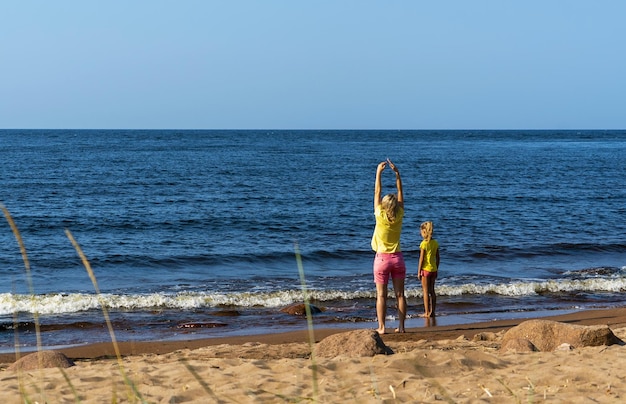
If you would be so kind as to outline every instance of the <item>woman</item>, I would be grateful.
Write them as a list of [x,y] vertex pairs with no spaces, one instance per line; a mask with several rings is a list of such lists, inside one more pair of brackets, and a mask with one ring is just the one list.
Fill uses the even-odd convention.
[[[378,322],[377,333],[385,334],[385,319],[386,315],[389,277],[391,278],[397,302],[399,325],[395,332],[405,333],[406,302],[404,291],[406,268],[400,246],[400,238],[404,213],[404,205],[401,179],[399,169],[388,159],[378,164],[376,175],[374,198],[374,210],[376,221],[376,225],[371,243],[372,248],[376,253],[373,269],[377,293],[376,309]],[[382,173],[388,164],[395,174],[397,194],[388,194],[381,198],[382,190]]]

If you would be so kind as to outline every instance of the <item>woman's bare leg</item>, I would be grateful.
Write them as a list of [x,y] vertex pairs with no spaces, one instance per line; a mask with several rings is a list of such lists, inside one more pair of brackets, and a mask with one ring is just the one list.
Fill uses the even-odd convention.
[[385,334],[385,323],[386,313],[387,299],[388,289],[387,284],[376,284],[377,295],[376,308],[378,324],[379,325],[377,331],[380,334]]
[[392,279],[395,294],[398,306],[398,310],[399,326],[395,331],[401,333],[405,333],[405,323],[407,307],[406,302],[405,293],[404,295],[405,279],[403,278],[399,278],[395,279]]

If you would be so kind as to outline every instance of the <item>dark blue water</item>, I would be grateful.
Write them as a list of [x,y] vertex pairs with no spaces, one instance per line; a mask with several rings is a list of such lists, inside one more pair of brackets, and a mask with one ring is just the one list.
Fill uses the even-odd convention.
[[[421,288],[415,278],[421,221],[433,220],[443,259],[437,289],[440,296],[439,323],[623,305],[622,293],[626,288],[626,131],[144,131],[0,131],[0,201],[10,213],[23,239],[31,271],[26,271],[20,248],[6,219],[0,227],[0,347],[13,347],[16,328],[24,346],[33,346],[34,315],[40,319],[45,344],[58,345],[108,339],[100,306],[106,304],[121,339],[174,338],[277,331],[307,326],[303,320],[282,314],[278,309],[303,299],[298,263],[300,257],[307,287],[315,305],[326,310],[313,321],[320,326],[373,327],[375,297],[371,269],[373,255],[369,245],[374,223],[372,203],[375,167],[389,156],[401,170],[405,190],[406,214],[402,243],[408,265],[409,327],[421,325],[415,317],[421,310]],[[101,295],[97,297],[92,281],[66,234],[70,230],[92,266]],[[393,192],[393,175],[385,171],[383,192]],[[183,328],[188,321],[203,324],[201,329]]]

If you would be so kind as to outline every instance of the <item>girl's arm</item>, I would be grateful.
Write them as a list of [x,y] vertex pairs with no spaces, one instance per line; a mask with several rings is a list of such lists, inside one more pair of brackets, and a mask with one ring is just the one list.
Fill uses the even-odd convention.
[[418,263],[418,279],[422,280],[421,279],[421,270],[423,263],[425,250],[424,249],[420,249],[420,257]]
[[437,268],[439,271],[440,261],[439,247],[436,252],[436,262]]
[[387,163],[388,162],[384,161],[380,163],[379,163],[377,167],[375,183],[374,198],[374,208],[375,208],[379,205],[380,205],[382,197],[382,181],[381,176],[382,172],[385,168]]

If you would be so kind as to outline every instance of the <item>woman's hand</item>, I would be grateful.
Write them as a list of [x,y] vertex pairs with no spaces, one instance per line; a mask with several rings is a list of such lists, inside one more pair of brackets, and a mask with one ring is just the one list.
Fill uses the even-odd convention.
[[379,173],[383,171],[386,167],[387,163],[387,161],[383,161],[378,164],[377,171]]
[[395,165],[396,164],[392,163],[390,159],[388,157],[386,161],[387,162],[392,170],[397,174],[399,174],[399,170],[398,169]]

